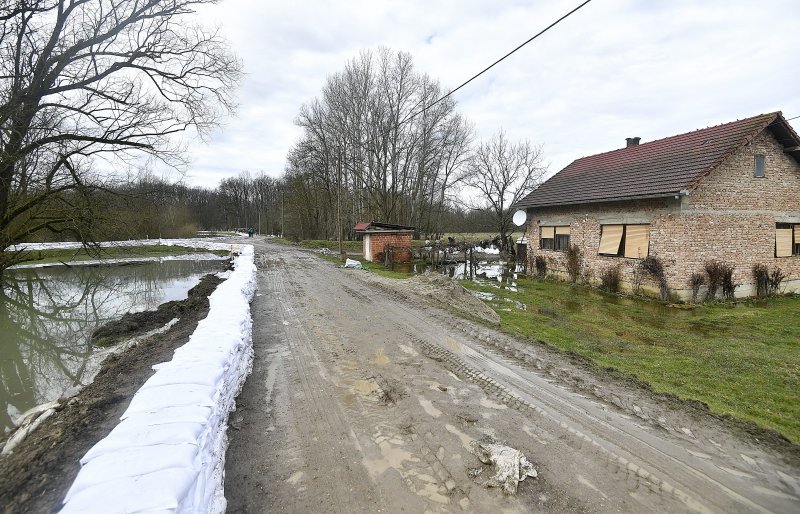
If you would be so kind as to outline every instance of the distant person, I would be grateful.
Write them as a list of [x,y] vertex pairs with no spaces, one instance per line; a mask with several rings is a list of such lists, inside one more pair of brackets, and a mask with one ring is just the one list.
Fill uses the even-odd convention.
[[254,227],[253,229],[252,227],[247,230],[248,236],[250,238],[252,238],[254,233]]

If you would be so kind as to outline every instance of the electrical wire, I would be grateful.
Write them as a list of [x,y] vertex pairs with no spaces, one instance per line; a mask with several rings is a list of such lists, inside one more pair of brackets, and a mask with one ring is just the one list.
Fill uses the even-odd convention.
[[467,80],[429,105],[413,114],[401,121],[398,125],[400,125],[411,120],[455,93],[474,80],[525,46],[533,41],[582,8],[592,0],[585,0],[585,1],[567,13],[562,16],[533,36]]

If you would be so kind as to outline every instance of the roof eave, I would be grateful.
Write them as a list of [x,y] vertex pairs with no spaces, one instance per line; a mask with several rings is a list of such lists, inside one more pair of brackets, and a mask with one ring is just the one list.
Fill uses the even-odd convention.
[[681,190],[672,192],[667,192],[649,195],[612,197],[596,199],[585,200],[577,202],[557,202],[539,203],[532,205],[519,205],[519,208],[529,209],[533,209],[545,207],[553,207],[574,206],[586,204],[606,203],[653,199],[676,197],[689,195],[686,189]]

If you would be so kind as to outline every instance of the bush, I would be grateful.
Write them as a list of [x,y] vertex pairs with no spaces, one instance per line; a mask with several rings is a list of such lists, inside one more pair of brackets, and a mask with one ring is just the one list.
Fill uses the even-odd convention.
[[752,269],[753,278],[756,289],[756,295],[759,297],[763,297],[769,295],[769,288],[770,276],[769,271],[766,265],[762,263],[754,265]]
[[739,286],[734,282],[733,277],[734,267],[728,264],[724,263],[722,265],[722,294],[724,299],[729,300],[733,300],[735,297],[735,289]]
[[602,271],[600,275],[601,284],[601,288],[613,293],[619,293],[622,277],[620,265],[616,265],[607,268]]
[[670,299],[670,295],[664,270],[663,262],[657,257],[653,256],[648,256],[640,262],[640,266],[643,271],[657,280],[659,284],[659,290],[662,301],[667,301]]
[[577,245],[571,245],[566,251],[566,270],[571,283],[576,283],[580,275],[582,264],[582,252]]
[[777,294],[780,288],[780,285],[786,277],[786,276],[779,267],[770,272],[765,264],[760,263],[754,265],[752,269],[753,279],[756,286],[756,293],[758,297],[763,297]]
[[780,268],[776,268],[770,273],[769,284],[769,294],[773,295],[778,293],[780,286],[782,282],[786,277]]
[[706,300],[714,299],[716,297],[716,293],[722,282],[723,265],[720,261],[712,260],[714,261],[709,261],[704,264],[704,270],[707,276],[708,282],[708,288],[706,294]]
[[545,278],[547,271],[547,259],[542,255],[536,255],[534,259],[534,263],[535,267],[536,275],[539,278]]
[[697,303],[697,295],[698,297],[700,287],[706,283],[706,276],[701,273],[693,273],[690,278],[690,284],[692,291],[692,303]]

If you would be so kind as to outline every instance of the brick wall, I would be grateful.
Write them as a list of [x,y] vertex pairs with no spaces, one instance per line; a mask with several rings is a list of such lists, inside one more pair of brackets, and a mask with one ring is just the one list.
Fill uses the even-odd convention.
[[367,239],[365,236],[365,247],[364,249],[365,259],[377,262],[383,260],[383,255],[386,244],[397,249],[392,254],[394,262],[403,262],[411,260],[412,233],[408,232],[401,233],[393,232],[370,232]]
[[[621,264],[624,278],[629,284],[632,278],[632,269],[639,260],[598,255],[601,224],[650,223],[650,254],[659,257],[664,263],[669,287],[684,298],[690,295],[689,278],[692,273],[702,272],[703,263],[715,259],[734,265],[734,280],[741,285],[737,290],[737,297],[754,294],[751,271],[753,264],[764,263],[770,268],[780,267],[788,277],[785,283],[787,291],[800,291],[800,256],[774,258],[775,222],[800,223],[800,165],[787,154],[768,131],[727,158],[704,179],[687,197],[585,205],[530,210],[527,232],[530,256],[541,254],[548,258],[550,270],[564,271],[564,253],[539,249],[539,225],[570,225],[570,242],[579,246],[584,252],[584,267],[597,283],[604,268]],[[753,178],[754,155],[766,155],[765,178]],[[655,290],[655,282],[646,279],[644,288]]]

